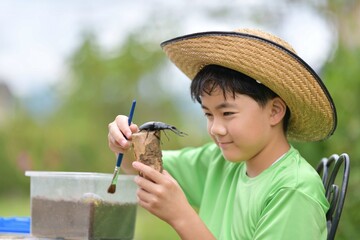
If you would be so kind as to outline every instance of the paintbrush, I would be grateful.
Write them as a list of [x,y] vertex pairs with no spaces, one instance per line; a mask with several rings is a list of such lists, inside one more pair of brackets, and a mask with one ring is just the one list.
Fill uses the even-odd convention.
[[[116,189],[116,185],[118,180],[119,171],[123,156],[122,152],[121,154],[120,152],[117,158],[116,167],[115,165],[114,175],[111,184],[108,189],[107,191],[112,194],[115,193]],[[136,104],[136,100],[133,100],[130,112],[128,119],[128,123],[129,127],[132,121],[133,116]]]

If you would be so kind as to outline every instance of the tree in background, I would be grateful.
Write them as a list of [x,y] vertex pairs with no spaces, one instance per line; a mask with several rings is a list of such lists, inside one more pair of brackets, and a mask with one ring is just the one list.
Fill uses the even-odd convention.
[[[128,36],[120,47],[109,54],[98,46],[95,36],[90,33],[84,34],[84,40],[68,61],[69,71],[60,85],[53,86],[51,94],[55,95],[58,102],[55,109],[50,115],[33,117],[21,101],[18,105],[14,119],[2,128],[3,133],[0,139],[3,143],[2,158],[10,167],[2,170],[5,174],[0,174],[5,180],[7,176],[16,176],[16,180],[8,181],[8,186],[0,185],[0,192],[12,189],[23,190],[28,187],[28,181],[23,175],[25,169],[39,170],[112,172],[115,162],[115,157],[108,148],[107,143],[108,124],[119,114],[128,114],[132,100],[136,99],[138,103],[133,121],[139,124],[149,121],[163,121],[185,130],[181,115],[180,107],[182,100],[171,95],[175,91],[168,86],[161,83],[164,78],[161,68],[164,64],[164,56],[157,41],[146,40],[138,35],[145,33],[141,30],[137,30]],[[164,136],[163,145],[168,149],[198,141],[196,135],[191,138],[183,139],[169,135],[169,140]],[[18,158],[27,161],[29,166],[24,168],[19,167],[14,159]],[[185,131],[196,133],[195,125]],[[47,97],[41,101],[48,101]],[[22,187],[16,188],[19,183]]]
[[318,11],[323,14],[329,15],[330,12],[334,18],[338,38],[336,50],[331,58],[324,66],[320,74],[331,94],[336,105],[338,116],[338,121],[337,128],[333,136],[329,139],[325,141],[312,144],[295,144],[315,167],[321,157],[327,157],[334,153],[340,154],[344,152],[349,154],[351,161],[351,171],[348,189],[344,207],[340,223],[337,232],[336,239],[356,239],[360,234],[358,224],[360,221],[360,194],[357,189],[360,183],[360,163],[358,160],[360,156],[360,148],[358,147],[360,140],[360,110],[357,104],[360,100],[360,70],[359,66],[360,60],[360,1],[343,1],[329,0],[326,8],[319,8]]

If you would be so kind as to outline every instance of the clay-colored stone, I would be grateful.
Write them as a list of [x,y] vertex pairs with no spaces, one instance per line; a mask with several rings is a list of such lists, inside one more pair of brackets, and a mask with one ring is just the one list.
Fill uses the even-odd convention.
[[162,161],[162,156],[160,142],[160,131],[142,131],[132,135],[132,141],[134,153],[136,160],[145,164],[162,173],[163,168]]

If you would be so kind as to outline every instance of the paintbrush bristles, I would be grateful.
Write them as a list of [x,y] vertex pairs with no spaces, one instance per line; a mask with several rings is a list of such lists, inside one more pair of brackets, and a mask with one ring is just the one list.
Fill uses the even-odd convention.
[[112,193],[111,194],[115,193],[116,189],[116,184],[118,180],[119,170],[119,169],[116,165],[114,172],[111,184],[108,189],[108,193]]
[[115,193],[116,189],[116,185],[115,184],[111,184],[108,189],[107,192],[112,194]]

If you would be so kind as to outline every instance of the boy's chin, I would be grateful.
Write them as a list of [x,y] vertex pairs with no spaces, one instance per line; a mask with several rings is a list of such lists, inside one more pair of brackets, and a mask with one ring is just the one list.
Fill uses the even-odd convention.
[[223,152],[223,155],[225,159],[226,160],[233,163],[237,163],[244,162],[245,160],[241,158],[240,158],[237,156],[232,156],[229,154],[227,154]]

